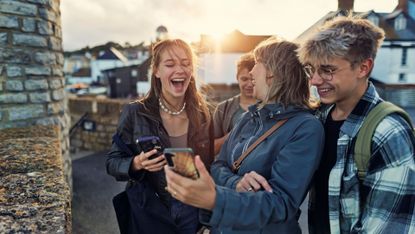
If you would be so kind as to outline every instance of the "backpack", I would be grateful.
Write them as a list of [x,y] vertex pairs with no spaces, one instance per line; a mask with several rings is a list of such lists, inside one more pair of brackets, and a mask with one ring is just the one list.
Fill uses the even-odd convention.
[[[371,141],[377,126],[386,116],[392,113],[396,113],[401,115],[407,122],[413,128],[413,126],[409,114],[402,109],[395,105],[389,102],[384,101],[378,104],[371,110],[368,115],[364,121],[362,126],[358,133],[354,149],[354,158],[358,171],[358,176],[360,181],[363,181],[367,173],[368,163],[371,156]],[[414,135],[415,133],[415,129],[413,129]]]

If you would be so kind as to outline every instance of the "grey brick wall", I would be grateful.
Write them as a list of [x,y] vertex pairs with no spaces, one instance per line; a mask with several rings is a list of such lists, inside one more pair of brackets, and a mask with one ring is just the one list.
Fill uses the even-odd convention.
[[60,4],[60,0],[0,0],[0,129],[36,125],[42,125],[55,124],[61,127],[61,145],[65,171],[69,185],[71,185],[71,161],[69,155],[69,140],[68,136],[70,121],[66,105],[66,94],[64,90],[62,38]]

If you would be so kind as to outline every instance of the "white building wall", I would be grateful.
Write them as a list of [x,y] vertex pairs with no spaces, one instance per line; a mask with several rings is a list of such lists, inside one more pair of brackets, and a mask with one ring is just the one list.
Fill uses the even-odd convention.
[[206,83],[223,83],[228,84],[237,83],[236,78],[236,63],[242,54],[243,53],[208,53],[204,54],[200,54],[199,58],[198,77]]
[[119,67],[125,66],[128,65],[119,60],[93,60],[91,63],[91,75],[93,83],[98,81],[98,77],[103,77],[103,73],[102,75],[101,71],[104,70]]
[[[390,47],[390,42],[385,42],[384,47],[380,48],[378,52],[375,62],[375,66],[372,72],[372,77],[378,80],[387,84],[415,84],[415,42],[401,42],[400,45],[407,46],[407,54],[406,65],[401,65],[402,55],[402,47]],[[399,82],[399,74],[404,73],[406,78],[406,82]]]

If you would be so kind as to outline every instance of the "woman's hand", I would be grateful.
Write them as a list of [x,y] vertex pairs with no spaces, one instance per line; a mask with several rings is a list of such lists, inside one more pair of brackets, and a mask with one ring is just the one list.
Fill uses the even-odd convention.
[[216,191],[215,184],[212,178],[209,174],[199,156],[195,156],[195,165],[199,172],[200,176],[198,179],[194,180],[180,175],[176,173],[171,169],[167,166],[164,167],[167,181],[167,185],[166,190],[175,198],[185,203],[196,207],[201,208],[208,210],[212,210],[214,208],[216,197]]
[[138,155],[135,156],[133,160],[133,165],[132,165],[134,170],[139,170],[143,169],[147,170],[151,172],[154,172],[162,170],[163,166],[166,165],[166,161],[164,155],[161,155],[153,159],[149,159],[149,157],[150,157],[156,153],[158,153],[157,152],[156,148],[152,150],[144,153],[143,151]]
[[245,174],[241,180],[237,183],[236,187],[236,191],[241,192],[254,192],[258,191],[262,188],[261,187],[265,190],[269,192],[272,192],[272,188],[264,177],[254,171]]

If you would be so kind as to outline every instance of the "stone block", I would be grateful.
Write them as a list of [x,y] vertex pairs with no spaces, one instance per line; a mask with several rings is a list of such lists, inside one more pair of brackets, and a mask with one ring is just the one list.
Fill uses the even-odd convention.
[[7,66],[7,76],[10,77],[14,77],[23,76],[21,67],[17,66]]
[[62,87],[63,87],[60,79],[53,79],[49,80],[49,85],[51,89],[58,89]]
[[[22,64],[26,64],[31,62],[31,54],[30,50],[24,49],[18,49],[0,48],[0,63],[9,63]],[[0,34],[0,42],[1,40],[1,32]]]
[[31,93],[29,94],[30,100],[33,103],[47,103],[51,101],[51,100],[49,92],[40,92],[38,93]]
[[64,104],[61,102],[52,102],[54,103],[49,103],[47,109],[47,111],[48,115],[59,114],[63,114],[65,109]]
[[60,38],[62,38],[62,31],[61,27],[60,27],[57,25],[55,25],[55,29],[54,36]]
[[44,37],[35,35],[25,34],[19,34],[15,33],[14,35],[13,33],[13,45],[20,45],[38,47],[47,47],[47,39]]
[[36,125],[42,125],[46,126],[51,125],[60,125],[60,122],[58,117],[50,117],[48,118],[44,118],[37,120],[36,121]]
[[110,133],[114,133],[116,131],[117,127],[115,126],[107,126],[105,127],[106,131],[106,132]]
[[27,75],[42,75],[49,76],[51,73],[51,69],[50,67],[40,66],[34,66],[30,67],[26,67],[25,71]]
[[0,45],[4,45],[7,44],[7,40],[8,36],[7,32],[0,32]]
[[6,83],[5,88],[6,86],[6,90],[11,91],[22,91],[24,90],[23,83],[22,81],[18,80],[7,80]]
[[58,76],[62,77],[63,75],[63,69],[59,67],[53,67],[52,69],[52,73],[54,76]]
[[49,3],[50,0],[26,0],[29,2],[37,4],[46,5],[48,3]]
[[35,104],[37,105],[27,105],[16,107],[14,107],[8,108],[9,114],[9,121],[23,120],[28,119],[34,118],[41,117],[45,115],[44,106],[40,104]]
[[49,38],[50,44],[50,48],[53,50],[58,51],[62,51],[62,43],[60,39],[55,37],[51,37]]
[[4,104],[21,103],[26,103],[28,102],[27,95],[23,93],[19,93],[13,94],[7,93],[9,94],[0,94],[0,104]]
[[34,32],[35,30],[35,20],[30,18],[24,18],[23,20],[22,31],[27,32]]
[[59,101],[64,99],[65,97],[65,93],[63,89],[58,89],[60,90],[54,90],[52,93],[52,99],[55,101]]
[[42,80],[26,80],[25,83],[25,89],[30,91],[35,90],[41,90],[48,89],[48,81],[44,79]]
[[56,61],[59,65],[63,65],[64,63],[64,57],[62,53],[55,53]]
[[38,32],[43,35],[52,35],[54,33],[52,25],[52,23],[45,21],[38,21],[37,24]]
[[39,8],[39,14],[43,19],[48,20],[53,22],[57,22],[57,14],[51,10],[49,10],[45,8]]
[[48,64],[46,65],[52,64],[56,64],[56,57],[54,53],[46,52],[36,52],[33,58],[35,62],[42,64]]
[[32,16],[36,16],[37,14],[37,6],[32,4],[24,3],[13,0],[1,0],[0,3],[0,12],[7,13],[15,14],[17,15]]
[[19,26],[18,22],[18,18],[15,16],[0,16],[0,28],[18,28]]

